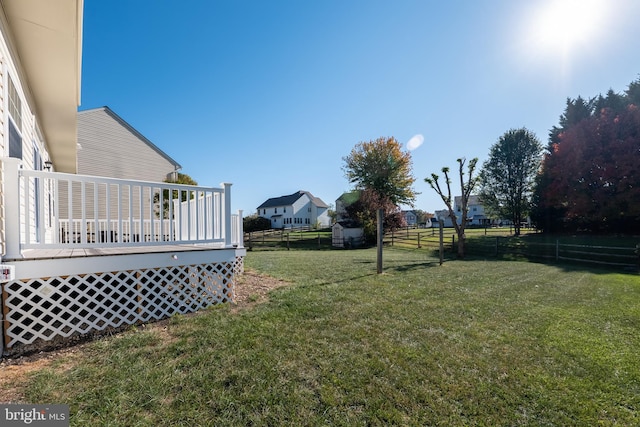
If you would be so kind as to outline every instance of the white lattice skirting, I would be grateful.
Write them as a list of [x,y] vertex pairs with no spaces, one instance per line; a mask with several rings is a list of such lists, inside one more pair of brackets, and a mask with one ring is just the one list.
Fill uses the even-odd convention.
[[215,304],[234,300],[235,277],[243,271],[243,257],[237,257],[234,262],[229,262],[143,269],[130,271],[108,272],[11,282],[3,284],[4,344],[8,349],[20,344],[29,345],[41,340],[49,341],[59,337],[65,338],[92,333],[97,331],[159,320],[177,313],[191,313]]

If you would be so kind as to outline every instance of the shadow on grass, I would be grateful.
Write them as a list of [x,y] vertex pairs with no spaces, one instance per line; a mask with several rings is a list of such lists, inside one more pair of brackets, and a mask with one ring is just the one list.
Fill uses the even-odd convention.
[[389,264],[396,263],[400,262],[390,262],[386,264],[383,261],[383,270],[393,270],[399,272],[406,272],[415,270],[420,269],[437,267],[440,266],[439,261],[435,260],[434,261],[416,262],[408,265],[405,261],[402,265],[394,266],[389,266]]
[[[490,262],[527,262],[535,264],[539,264],[549,266],[553,266],[565,272],[574,272],[581,271],[600,275],[615,274],[622,274],[636,276],[640,274],[639,267],[613,266],[590,264],[588,262],[568,261],[557,261],[531,256],[503,254],[497,255],[488,255],[484,256],[479,254],[468,254],[463,261],[466,260],[480,260]],[[447,262],[456,261],[453,259],[444,261]]]

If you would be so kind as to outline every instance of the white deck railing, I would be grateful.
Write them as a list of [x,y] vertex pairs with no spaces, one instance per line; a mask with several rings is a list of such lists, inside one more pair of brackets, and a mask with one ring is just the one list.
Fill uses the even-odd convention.
[[4,158],[3,162],[4,178],[5,222],[5,258],[20,258],[23,249],[88,248],[177,244],[214,244],[221,247],[242,246],[242,227],[241,212],[231,215],[230,196],[231,184],[223,183],[221,188],[213,188],[164,183],[137,181],[20,169],[20,160]]

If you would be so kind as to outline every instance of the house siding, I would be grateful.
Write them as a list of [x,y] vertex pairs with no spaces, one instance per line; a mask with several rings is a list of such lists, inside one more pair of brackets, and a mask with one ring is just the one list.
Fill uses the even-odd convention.
[[[78,112],[78,174],[132,180],[155,182],[162,182],[172,173],[180,169],[180,165],[164,153],[107,107]],[[124,212],[130,217],[135,219],[140,218],[140,209],[148,212],[149,207],[147,203],[140,204],[140,200],[153,200],[153,194],[143,193],[142,198],[138,197],[139,188],[133,187],[131,211],[129,213],[129,195],[124,195]],[[106,187],[84,189],[86,202],[84,207],[90,216],[96,216],[93,199],[97,191],[99,200],[106,197]],[[77,185],[72,188],[73,197],[72,214],[74,218],[81,217],[82,207],[81,198],[81,186]],[[61,203],[60,214],[62,218],[68,218],[68,187],[63,186],[59,189]],[[112,210],[109,214],[111,218],[117,217],[117,205],[111,202]],[[96,214],[99,219],[107,218],[107,213],[102,209]],[[111,199],[116,200],[118,195],[113,194]]]
[[[9,157],[9,134],[8,83],[9,77],[16,89],[21,105],[20,115],[22,123],[18,131],[22,140],[22,168],[32,170],[43,165],[35,165],[34,150],[39,152],[42,163],[51,159],[45,142],[38,129],[37,118],[29,94],[30,90],[20,63],[13,56],[15,49],[11,47],[6,18],[0,11],[0,132],[0,156]],[[21,217],[21,230],[26,228],[24,222],[28,220],[31,225],[30,229],[35,231],[28,237],[33,241],[36,239],[35,226],[37,220],[35,198],[35,179],[29,182],[28,217]],[[0,242],[2,255],[6,252],[5,241],[6,233],[5,228],[5,206],[7,202],[4,198],[4,194],[0,194]],[[45,228],[45,233],[49,233],[51,223],[47,220],[51,214],[50,205],[46,204],[44,208],[43,222],[38,225]],[[47,201],[51,196],[51,189],[45,182],[42,188]],[[0,193],[4,187],[3,179],[0,173]],[[21,184],[20,192],[26,192],[25,183]],[[25,241],[26,237],[21,231],[21,239]],[[24,203],[20,209],[25,210]]]
[[100,176],[124,179],[161,182],[171,173],[179,169],[179,165],[151,146],[149,141],[144,139],[108,109],[104,108],[89,110],[78,112],[78,173],[83,175]]
[[328,208],[324,202],[316,197],[305,191],[300,191],[290,195],[269,199],[257,208],[257,215],[270,220],[273,228],[312,227],[318,224],[322,227],[330,226],[330,219],[328,215]]

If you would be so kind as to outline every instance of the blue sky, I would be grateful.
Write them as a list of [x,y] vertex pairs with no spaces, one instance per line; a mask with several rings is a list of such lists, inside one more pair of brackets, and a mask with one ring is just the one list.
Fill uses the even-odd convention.
[[455,168],[458,157],[486,159],[491,145],[510,128],[528,127],[546,145],[548,132],[563,112],[567,97],[592,97],[611,89],[619,93],[640,76],[640,0],[459,0],[455,1],[297,0],[191,0],[180,2],[165,0],[89,0],[84,2],[84,24],[81,110],[107,105],[179,163],[200,185],[217,186],[222,182],[232,182],[232,206],[249,214],[266,199],[305,189],[329,203],[351,188],[342,171],[343,159],[357,143],[391,135],[404,145],[412,139],[425,141],[411,151],[418,195],[415,207],[432,213],[445,205],[423,179],[444,166]]

